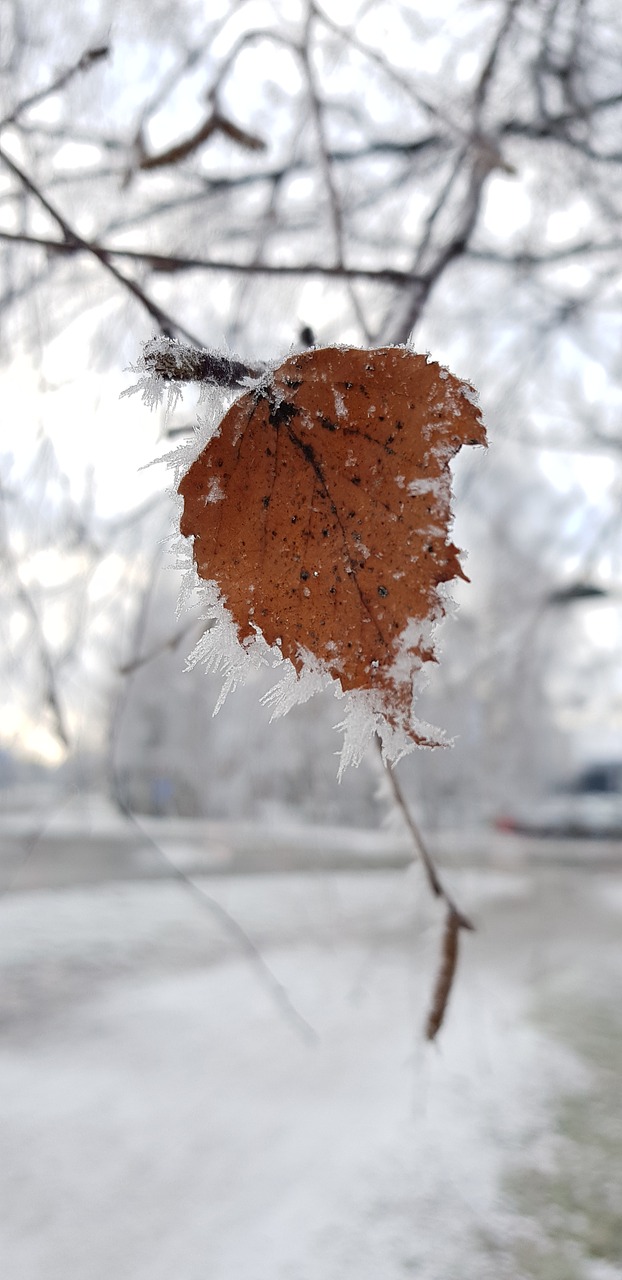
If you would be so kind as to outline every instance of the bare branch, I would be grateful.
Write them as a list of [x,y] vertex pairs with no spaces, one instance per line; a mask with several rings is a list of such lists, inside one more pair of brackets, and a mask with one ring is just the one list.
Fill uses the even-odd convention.
[[456,971],[459,951],[459,937],[462,921],[450,907],[447,913],[442,943],[441,959],[425,1029],[426,1038],[431,1041],[435,1038],[443,1023]]
[[[566,111],[548,115],[538,122],[517,119],[513,116],[499,127],[499,135],[517,135],[533,139],[558,138],[573,146],[583,145],[575,141],[568,133],[564,126],[580,121],[586,121],[603,111],[622,105],[622,94],[616,93],[593,101],[580,104]],[[606,155],[601,157],[595,152],[595,158],[608,159]]]
[[71,745],[70,738],[58,690],[54,660],[50,651],[36,604],[21,577],[18,566],[10,547],[6,531],[3,527],[3,560],[13,582],[16,597],[29,620],[37,650],[43,679],[43,701],[50,711],[55,734],[64,747],[68,749]]
[[[22,233],[15,233],[0,229],[0,241],[27,244],[44,248],[52,252],[71,255],[81,252],[95,252],[97,256],[103,255],[106,259],[119,258],[144,264],[159,272],[170,274],[193,270],[205,270],[246,275],[263,275],[275,277],[315,276],[331,279],[358,280],[399,285],[412,285],[423,279],[413,272],[386,267],[382,268],[346,267],[342,265],[328,265],[315,262],[277,265],[258,262],[242,263],[231,260],[214,261],[209,259],[160,254],[147,251],[120,249],[110,246],[100,246],[93,242],[79,241],[75,243]],[[180,332],[184,331],[171,320],[170,324]]]
[[508,0],[505,13],[499,28],[480,73],[473,100],[473,133],[481,132],[481,120],[487,94],[492,80],[506,39],[510,32],[515,15],[523,0]]
[[[416,852],[420,858],[425,871],[429,886],[433,894],[444,901],[449,909],[453,912],[460,922],[460,927],[470,930],[474,930],[474,925],[460,910],[443,884],[436,869],[431,855],[423,839],[421,832],[408,807],[393,768],[383,762],[384,767],[395,802],[400,811],[412,837]],[[380,750],[379,739],[375,740]]]
[[121,812],[151,846],[168,868],[171,874],[193,894],[198,903],[223,925],[247,957],[264,989],[284,1018],[307,1043],[316,1043],[319,1038],[316,1031],[293,1003],[286,988],[276,976],[257,945],[243,927],[230,912],[177,864],[154,837],[146,831],[124,799],[120,781],[117,777],[114,798]]
[[312,7],[319,21],[338,35],[346,44],[355,49],[380,69],[383,74],[398,87],[418,106],[426,113],[443,124],[450,134],[459,137],[466,136],[461,126],[449,118],[445,111],[433,103],[417,90],[403,74],[389,64],[387,60],[374,48],[361,41],[352,29],[339,26],[326,12],[313,3]]
[[335,184],[331,165],[328,154],[328,143],[324,119],[324,111],[309,49],[315,10],[310,5],[307,18],[305,36],[300,52],[307,84],[308,94],[318,142],[319,159],[330,208],[333,230],[336,264],[342,267],[344,260],[343,218],[339,195]]
[[49,84],[31,95],[18,104],[10,114],[0,121],[0,129],[17,121],[19,117],[32,107],[38,105],[47,98],[65,88],[76,75],[91,69],[94,64],[109,56],[110,48],[107,44],[89,49],[83,53],[76,63],[72,64],[62,72]]
[[193,619],[185,626],[181,628],[172,635],[143,654],[134,657],[118,667],[118,675],[130,675],[153,661],[168,652],[175,652],[188,635],[194,630],[198,629],[197,641],[213,624],[212,620],[200,623]]
[[[419,828],[412,815],[396,777],[394,768],[383,762],[394,800],[409,830],[416,852],[420,859],[432,894],[445,903],[447,910],[441,953],[441,961],[433,993],[430,1011],[427,1018],[425,1034],[428,1040],[434,1039],[443,1022],[456,971],[460,930],[474,931],[475,927],[471,920],[462,912],[442,882]],[[380,742],[376,738],[376,744],[380,751]]]
[[123,275],[112,263],[107,253],[96,244],[84,240],[75,230],[55,206],[50,202],[37,185],[8,154],[4,148],[0,147],[0,159],[20,182],[39,202],[61,229],[68,247],[88,252],[97,259],[113,278],[138,300],[165,336],[172,337],[176,331],[190,342],[199,345],[198,340],[162,310],[156,303],[152,301],[135,281]]
[[163,151],[153,155],[143,154],[138,162],[138,169],[145,171],[176,164],[199,149],[214,133],[220,132],[247,150],[256,151],[266,150],[265,141],[245,130],[214,110],[196,131],[180,142]]
[[[515,13],[522,0],[509,0],[503,21],[479,76],[473,100],[471,127],[465,133],[467,142],[459,151],[452,171],[429,217],[415,258],[413,273],[417,278],[408,307],[389,336],[392,342],[406,342],[420,317],[433,288],[453,261],[464,254],[477,223],[486,179],[494,169],[500,168],[508,172],[513,172],[512,166],[507,164],[494,141],[481,132],[481,122],[487,95],[501,50],[510,31]],[[421,277],[421,265],[432,238],[435,225],[447,204],[452,189],[459,175],[466,156],[469,160],[469,176],[467,189],[457,221],[457,227],[453,235],[447,238],[438,250],[434,261]]]

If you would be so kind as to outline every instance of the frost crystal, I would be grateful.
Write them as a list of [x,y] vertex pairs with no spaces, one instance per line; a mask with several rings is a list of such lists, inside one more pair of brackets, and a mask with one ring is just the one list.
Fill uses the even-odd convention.
[[157,407],[166,399],[166,410],[172,412],[183,395],[183,385],[179,382],[169,381],[154,371],[155,360],[165,362],[171,359],[170,352],[175,345],[167,337],[155,336],[145,344],[142,355],[135,365],[131,366],[131,371],[141,375],[136,383],[121,393],[121,398],[139,393],[144,404],[150,409]]

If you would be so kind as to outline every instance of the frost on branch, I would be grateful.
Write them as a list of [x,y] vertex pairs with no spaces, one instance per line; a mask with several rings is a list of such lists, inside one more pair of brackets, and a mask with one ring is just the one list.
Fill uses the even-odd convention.
[[485,444],[485,433],[473,389],[427,358],[401,346],[372,350],[349,348],[316,349],[294,356],[262,378],[229,408],[218,429],[180,480],[182,534],[194,540],[193,556],[199,578],[210,584],[210,612],[219,614],[221,625],[211,628],[192,657],[220,667],[230,688],[238,681],[247,664],[287,665],[282,679],[268,699],[277,715],[333,681],[336,694],[344,699],[344,763],[358,763],[372,734],[379,734],[387,761],[394,761],[416,745],[437,745],[443,737],[413,715],[413,687],[423,665],[434,660],[434,629],[444,612],[442,585],[464,574],[450,536],[451,514],[450,461],[463,444]]
[[211,351],[193,347],[162,335],[156,335],[145,343],[142,355],[133,370],[141,375],[138,382],[123,392],[122,397],[140,392],[144,403],[151,408],[160,404],[166,391],[168,409],[173,408],[183,393],[183,384],[194,381],[202,384],[228,388],[252,385],[260,379],[265,371],[263,367],[251,368],[231,354]]

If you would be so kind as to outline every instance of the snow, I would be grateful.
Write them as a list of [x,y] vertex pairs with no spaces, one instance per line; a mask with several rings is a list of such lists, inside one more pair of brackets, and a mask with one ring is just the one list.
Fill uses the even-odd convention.
[[[438,921],[415,868],[403,873],[204,878],[200,884],[247,932],[318,1037],[310,1044],[279,1009],[221,920],[178,884],[151,883],[7,896],[0,905],[0,966],[3,972],[3,1039],[0,1048],[0,1121],[6,1158],[0,1164],[2,1275],[28,1280],[275,1280],[477,1280],[524,1280],[525,1273],[512,1263],[512,1240],[528,1227],[510,1200],[505,1174],[530,1156],[544,1165],[555,1159],[554,1102],[563,1093],[583,1095],[591,1079],[576,1051],[533,1016],[536,973],[538,997],[600,978],[615,954],[616,920],[603,930],[597,890],[587,893],[585,877],[564,873],[563,884],[533,873],[453,872],[453,888],[479,926],[465,948],[446,1026],[436,1047],[425,1045],[420,1034],[438,948]],[[577,1277],[596,1280],[587,1260]]]

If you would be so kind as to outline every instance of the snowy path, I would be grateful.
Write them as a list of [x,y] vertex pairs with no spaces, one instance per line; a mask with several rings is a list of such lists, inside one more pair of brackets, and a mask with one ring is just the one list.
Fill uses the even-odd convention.
[[[0,904],[3,1033],[0,1045],[0,1274],[8,1280],[401,1280],[511,1280],[558,1275],[567,1280],[618,1280],[622,1275],[622,1213],[615,1202],[621,1252],[616,1258],[615,1221],[598,1257],[591,1233],[553,1232],[556,1178],[577,1141],[559,1133],[558,1114],[565,1099],[604,1102],[608,1086],[580,1012],[597,998],[621,1069],[620,1024],[614,1022],[622,971],[622,884],[613,874],[550,870],[530,873],[460,872],[452,877],[462,905],[477,916],[479,931],[468,940],[447,1026],[435,1048],[422,1043],[420,1032],[435,962],[438,931],[416,871],[215,878],[201,883],[244,926],[319,1038],[310,1044],[281,1013],[227,929],[179,884],[150,882],[6,896]],[[552,1204],[528,1210],[515,1171],[545,1179]],[[588,1136],[582,1158],[598,1162]]]

